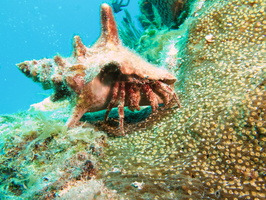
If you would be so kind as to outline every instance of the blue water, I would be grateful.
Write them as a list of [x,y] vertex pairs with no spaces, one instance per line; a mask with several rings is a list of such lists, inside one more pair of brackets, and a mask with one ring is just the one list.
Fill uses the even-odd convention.
[[[104,2],[109,3],[112,1],[94,0],[1,0],[0,3],[0,91],[0,114],[4,114],[27,110],[31,104],[41,101],[48,96],[53,91],[44,91],[40,85],[34,82],[19,71],[15,65],[26,60],[39,59],[46,57],[51,58],[58,54],[67,57],[71,55],[72,51],[72,39],[74,35],[80,35],[85,45],[90,45],[96,41],[100,33],[99,12],[100,4]],[[136,23],[139,12],[137,0],[131,1],[127,9],[131,14]],[[124,11],[116,14],[118,23],[124,15]]]

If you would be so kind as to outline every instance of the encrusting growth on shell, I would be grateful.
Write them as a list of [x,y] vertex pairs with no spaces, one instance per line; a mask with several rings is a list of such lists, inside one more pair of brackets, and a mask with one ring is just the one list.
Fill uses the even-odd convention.
[[139,109],[139,106],[146,105],[151,105],[154,112],[157,109],[159,104],[163,103],[168,106],[173,102],[180,107],[180,103],[178,98],[174,91],[174,87],[175,77],[164,69],[155,67],[127,49],[121,43],[118,36],[118,31],[111,7],[107,4],[102,4],[101,9],[101,20],[102,28],[101,35],[98,40],[93,46],[89,48],[84,45],[79,36],[74,36],[74,48],[73,57],[65,58],[56,55],[53,59],[45,59],[28,61],[18,64],[22,72],[37,82],[41,82],[45,89],[53,88],[55,92],[51,100],[58,100],[66,98],[70,99],[71,103],[75,105],[71,116],[67,123],[67,127],[73,127],[79,124],[80,118],[87,112],[92,112],[107,109],[105,119],[108,120],[108,114],[113,107],[118,107],[120,130],[121,134],[124,135],[123,122],[124,124],[124,106],[128,106],[132,110]]

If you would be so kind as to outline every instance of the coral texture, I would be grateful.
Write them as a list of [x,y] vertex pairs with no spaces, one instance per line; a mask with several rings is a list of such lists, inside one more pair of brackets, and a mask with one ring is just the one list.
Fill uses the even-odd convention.
[[[125,138],[120,138],[112,141],[112,145],[105,149],[105,158],[99,165],[110,188],[115,189],[121,194],[127,194],[127,198],[134,199],[243,199],[265,199],[266,195],[266,152],[266,135],[265,82],[266,78],[265,31],[265,2],[260,0],[239,0],[221,1],[213,1],[203,8],[191,22],[188,38],[182,58],[183,62],[176,72],[180,81],[177,86],[182,92],[183,108],[179,110],[169,111],[158,118],[157,123],[150,125],[146,120],[145,129]],[[136,183],[141,183],[141,188],[136,187]]]
[[118,37],[118,33],[111,7],[106,4],[102,4],[101,9],[102,34],[98,40],[92,47],[88,48],[82,44],[80,37],[74,36],[74,50],[73,57],[67,58],[63,58],[55,55],[54,59],[47,59],[28,61],[18,64],[21,71],[34,80],[42,83],[45,89],[54,88],[55,93],[52,99],[57,100],[70,96],[70,100],[74,106],[73,112],[67,124],[70,127],[76,126],[83,115],[87,112],[92,112],[107,109],[105,120],[108,119],[108,113],[114,107],[118,107],[120,122],[120,131],[124,135],[124,106],[128,106],[131,111],[140,110],[139,105],[151,105],[154,113],[160,104],[170,105],[174,100],[180,108],[179,101],[173,89],[173,85],[176,80],[175,77],[164,69],[153,66],[121,45],[121,43]]

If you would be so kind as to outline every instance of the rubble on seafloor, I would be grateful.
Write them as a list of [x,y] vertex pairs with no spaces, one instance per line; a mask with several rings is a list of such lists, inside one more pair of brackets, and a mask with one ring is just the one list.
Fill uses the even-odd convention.
[[[226,1],[216,0],[196,1],[190,4],[195,8],[179,27],[179,29],[158,30],[152,27],[144,32],[139,41],[138,51],[152,62],[163,65],[177,75],[178,81],[176,85],[183,108],[165,110],[136,123],[125,125],[132,127],[132,132],[124,137],[107,136],[105,132],[92,125],[85,128],[66,129],[64,125],[67,115],[67,107],[47,112],[34,110],[0,117],[1,144],[1,179],[0,194],[5,197],[36,199],[70,199],[78,195],[80,199],[141,199],[250,199],[262,200],[266,198],[266,155],[265,151],[266,143],[266,64],[265,40],[264,36],[266,24],[265,13],[266,3],[261,0],[232,0]],[[102,113],[95,113],[95,118],[99,117]]]

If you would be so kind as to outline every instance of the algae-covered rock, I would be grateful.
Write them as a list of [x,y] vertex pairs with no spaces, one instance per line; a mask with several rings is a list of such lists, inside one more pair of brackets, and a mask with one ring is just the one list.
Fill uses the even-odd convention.
[[[64,123],[66,117],[60,109],[56,113],[50,113],[29,111],[13,115],[0,116],[0,136],[1,146],[0,185],[0,199],[52,199],[71,195],[66,193],[71,187],[72,194],[76,192],[77,188],[86,194],[90,193],[91,196],[97,195],[101,198],[107,199],[114,194],[106,189],[106,193],[103,193],[104,186],[101,181],[95,180],[97,159],[106,143],[106,134],[100,131],[96,132],[92,127],[82,128],[77,128],[68,130]],[[78,185],[82,184],[96,186],[89,188],[83,188]]]

